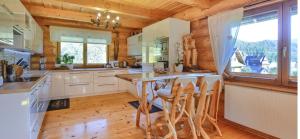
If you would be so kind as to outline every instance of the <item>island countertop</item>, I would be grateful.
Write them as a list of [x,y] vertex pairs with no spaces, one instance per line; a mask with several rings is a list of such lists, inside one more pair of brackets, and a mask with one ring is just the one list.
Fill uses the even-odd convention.
[[126,80],[131,82],[136,81],[151,81],[156,80],[173,79],[179,77],[194,77],[201,76],[212,75],[216,73],[193,73],[189,72],[175,73],[170,73],[160,74],[153,72],[145,72],[147,73],[143,73],[127,74],[120,74],[114,75],[118,78]]

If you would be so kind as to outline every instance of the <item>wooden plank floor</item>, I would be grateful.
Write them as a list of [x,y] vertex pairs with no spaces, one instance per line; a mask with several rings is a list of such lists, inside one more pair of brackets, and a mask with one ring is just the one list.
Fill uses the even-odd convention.
[[[71,107],[69,109],[53,111],[47,112],[44,120],[42,128],[40,132],[39,138],[42,139],[144,139],[144,130],[140,129],[135,126],[136,109],[129,105],[128,102],[136,99],[128,93],[121,93],[119,94],[115,94],[99,96],[94,96],[78,98],[71,99],[70,103]],[[215,132],[210,134],[212,139],[258,139],[259,137],[249,133],[239,130],[232,126],[225,123],[220,122],[220,127],[223,133],[223,137],[218,137]],[[162,114],[161,112],[156,112],[158,113],[151,114],[152,121]],[[141,121],[144,121],[144,117],[143,115]],[[141,127],[145,126],[142,123]],[[155,132],[155,129],[152,131]]]

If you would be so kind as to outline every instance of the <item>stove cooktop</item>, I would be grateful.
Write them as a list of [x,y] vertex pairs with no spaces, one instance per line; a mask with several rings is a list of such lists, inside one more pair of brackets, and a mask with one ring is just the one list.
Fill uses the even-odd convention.
[[37,80],[41,77],[22,77],[20,78],[10,79],[3,82],[9,82],[7,83],[12,82],[32,82]]

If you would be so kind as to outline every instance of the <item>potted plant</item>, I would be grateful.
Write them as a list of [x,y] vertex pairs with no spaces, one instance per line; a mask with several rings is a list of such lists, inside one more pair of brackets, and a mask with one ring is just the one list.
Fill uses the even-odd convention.
[[73,64],[73,60],[76,58],[73,56],[71,56],[67,54],[64,54],[62,58],[62,61],[65,65],[66,66],[70,69],[73,69],[74,65]]

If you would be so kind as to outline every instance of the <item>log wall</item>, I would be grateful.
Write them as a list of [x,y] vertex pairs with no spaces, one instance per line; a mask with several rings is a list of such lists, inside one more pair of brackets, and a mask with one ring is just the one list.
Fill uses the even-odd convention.
[[209,35],[208,24],[207,18],[203,19],[201,19],[196,21],[192,21],[191,24],[191,33],[193,34],[192,38],[196,40],[196,47],[198,51],[198,65],[200,69],[204,69],[212,71],[216,71],[216,67],[214,61],[212,52],[210,39]]

